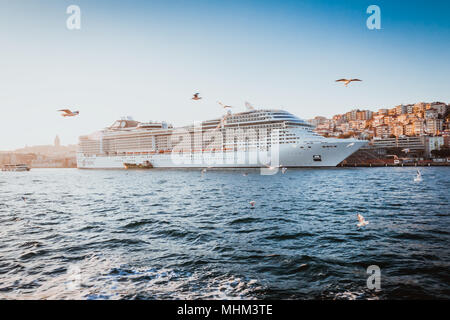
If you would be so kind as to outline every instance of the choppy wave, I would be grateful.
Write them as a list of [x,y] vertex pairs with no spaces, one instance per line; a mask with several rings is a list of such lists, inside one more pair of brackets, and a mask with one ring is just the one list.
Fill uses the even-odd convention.
[[231,275],[210,276],[209,272],[203,273],[194,273],[168,268],[159,268],[133,267],[123,263],[124,259],[117,257],[103,257],[95,255],[91,255],[78,262],[70,264],[47,274],[48,278],[43,280],[42,276],[29,277],[25,280],[18,275],[13,275],[8,279],[9,285],[2,288],[2,298],[9,299],[175,299],[251,299],[252,293],[262,289],[256,280],[239,278]]

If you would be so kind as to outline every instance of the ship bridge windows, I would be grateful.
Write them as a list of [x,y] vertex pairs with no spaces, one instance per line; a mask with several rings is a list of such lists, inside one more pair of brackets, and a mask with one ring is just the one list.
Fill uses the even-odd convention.
[[139,122],[138,121],[130,120],[117,120],[108,128],[113,129],[119,129],[130,128],[134,128],[138,126],[139,124]]

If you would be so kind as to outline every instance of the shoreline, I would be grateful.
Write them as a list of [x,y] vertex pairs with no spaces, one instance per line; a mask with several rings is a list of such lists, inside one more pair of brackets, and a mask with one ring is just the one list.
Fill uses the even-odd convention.
[[443,162],[441,163],[437,162],[433,162],[431,163],[401,163],[397,164],[389,163],[381,163],[369,164],[365,163],[345,164],[340,164],[336,167],[426,167],[435,166],[446,167],[450,167],[450,163],[448,162]]
[[[389,164],[382,163],[372,164],[362,163],[357,164],[340,164],[334,167],[286,167],[292,169],[328,169],[351,168],[368,168],[375,167],[373,168],[388,167],[450,167],[450,163],[415,163],[395,164],[387,163]],[[66,167],[32,167],[31,170],[36,169],[63,169],[92,170],[116,170],[137,171],[132,169],[118,168],[88,168]],[[162,171],[166,170],[170,171],[183,170],[192,170],[194,171],[202,168],[151,168],[144,171]],[[261,168],[209,168],[208,171],[215,171],[219,170],[228,171],[257,170]]]

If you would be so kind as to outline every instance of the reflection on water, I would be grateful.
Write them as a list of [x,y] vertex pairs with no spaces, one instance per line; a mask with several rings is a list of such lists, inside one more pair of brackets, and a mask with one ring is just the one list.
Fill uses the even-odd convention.
[[[422,168],[423,182],[414,182],[416,168],[368,168],[292,169],[274,176],[263,176],[255,169],[246,176],[240,171],[209,171],[202,175],[199,170],[89,171],[70,169],[35,169],[27,173],[0,172],[0,298],[33,299],[37,298],[64,299],[265,299],[321,299],[450,298],[449,264],[450,208],[448,193],[450,186],[450,168]],[[377,292],[368,289],[366,268],[377,264],[381,269],[381,290]],[[360,213],[371,223],[363,228],[357,227],[356,213]],[[253,210],[250,201],[256,201]]]

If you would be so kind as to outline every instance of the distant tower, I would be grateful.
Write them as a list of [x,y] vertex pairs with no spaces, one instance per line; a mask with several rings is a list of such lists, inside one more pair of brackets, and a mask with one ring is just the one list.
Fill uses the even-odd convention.
[[58,135],[55,137],[54,144],[55,147],[60,147],[60,139]]

